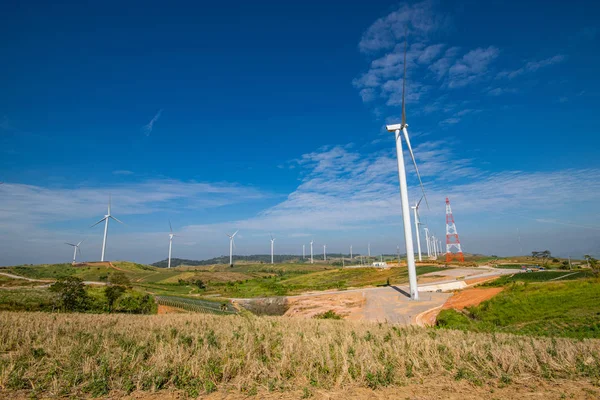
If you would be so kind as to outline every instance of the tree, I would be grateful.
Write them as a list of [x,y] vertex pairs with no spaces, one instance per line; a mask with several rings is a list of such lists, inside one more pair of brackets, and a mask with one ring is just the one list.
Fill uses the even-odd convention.
[[588,265],[592,270],[592,271],[595,275],[599,275],[600,273],[600,266],[597,259],[594,258],[589,255],[585,255],[585,258],[588,264]]
[[126,287],[131,287],[131,283],[128,277],[122,272],[116,272],[110,276],[109,281],[112,285],[118,285]]
[[114,304],[117,300],[126,290],[126,288],[122,286],[118,285],[111,285],[105,287],[104,292],[105,295],[107,300],[108,308],[109,312],[112,312]]
[[61,278],[51,285],[49,289],[50,291],[58,294],[58,303],[60,308],[64,311],[85,311],[88,307],[89,301],[85,287],[81,279],[71,276],[67,276],[69,277]]
[[545,266],[550,258],[551,258],[551,253],[549,250],[545,250],[543,251],[534,251],[532,252],[532,256],[535,260],[535,258],[542,259],[542,264]]

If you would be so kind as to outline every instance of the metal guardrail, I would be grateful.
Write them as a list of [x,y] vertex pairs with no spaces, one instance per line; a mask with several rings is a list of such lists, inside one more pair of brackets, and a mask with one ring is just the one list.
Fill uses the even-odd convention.
[[221,315],[231,315],[239,313],[231,304],[223,303],[222,304],[205,301],[194,299],[180,297],[166,296],[155,296],[156,300],[159,305],[163,305],[171,307],[183,309],[187,311],[196,312],[209,313]]

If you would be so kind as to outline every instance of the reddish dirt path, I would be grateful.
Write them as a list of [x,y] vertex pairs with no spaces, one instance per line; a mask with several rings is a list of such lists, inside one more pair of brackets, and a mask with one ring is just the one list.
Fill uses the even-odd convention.
[[163,305],[158,305],[157,315],[158,314],[173,314],[186,313],[186,311],[182,309],[177,308]]
[[417,316],[417,325],[424,326],[431,326],[435,325],[437,316],[441,310],[450,309],[462,310],[466,307],[475,306],[482,302],[490,299],[495,296],[503,290],[503,287],[495,287],[491,288],[474,288],[466,289],[455,294],[447,300],[445,304],[440,307],[433,308]]

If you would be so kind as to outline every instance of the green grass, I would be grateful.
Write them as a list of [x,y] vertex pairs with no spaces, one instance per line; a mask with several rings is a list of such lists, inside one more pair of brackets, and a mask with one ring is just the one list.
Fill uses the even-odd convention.
[[576,338],[600,338],[600,282],[597,278],[562,282],[530,283],[514,283],[497,296],[479,305],[460,312],[453,310],[443,310],[438,317],[438,327],[460,329],[481,332],[500,332],[540,336],[556,336]]
[[[8,267],[5,271],[19,275],[36,279],[56,279],[67,276],[74,276],[86,281],[105,281],[118,270],[126,274],[134,287],[138,290],[155,295],[163,295],[193,297],[218,294],[222,297],[233,297],[242,298],[280,296],[297,294],[308,291],[316,291],[382,285],[387,283],[398,284],[407,282],[407,268],[380,269],[376,268],[354,268],[350,269],[338,268],[325,264],[242,264],[232,267],[221,265],[194,267],[182,267],[167,269],[128,262],[112,262],[117,269],[102,265],[85,265],[75,266],[64,264]],[[417,266],[417,274],[422,274],[440,270],[435,266]],[[188,283],[197,279],[202,280],[206,286],[205,290]]]
[[544,271],[524,273],[519,273],[512,275],[506,275],[485,284],[482,286],[495,287],[504,286],[516,282],[545,282],[553,280],[573,280],[590,277],[594,276],[590,270],[580,270],[578,271]]
[[47,289],[41,288],[18,288],[20,289],[0,290],[0,311],[51,311],[54,309],[55,295]]

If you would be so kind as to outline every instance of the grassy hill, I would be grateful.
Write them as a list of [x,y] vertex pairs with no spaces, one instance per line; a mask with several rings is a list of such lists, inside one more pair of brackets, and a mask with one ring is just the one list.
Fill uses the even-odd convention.
[[[504,278],[505,290],[492,299],[462,311],[444,310],[438,316],[437,323],[439,327],[481,332],[501,332],[525,335],[559,336],[578,338],[600,338],[600,280],[593,278],[568,281],[544,281],[556,275],[553,271],[542,273],[514,275],[516,279],[509,277]],[[524,284],[522,278],[529,281]],[[539,282],[532,283],[535,279]]]

